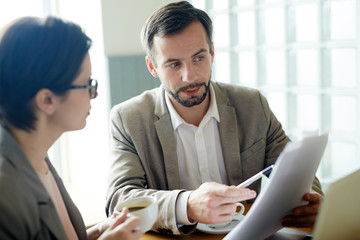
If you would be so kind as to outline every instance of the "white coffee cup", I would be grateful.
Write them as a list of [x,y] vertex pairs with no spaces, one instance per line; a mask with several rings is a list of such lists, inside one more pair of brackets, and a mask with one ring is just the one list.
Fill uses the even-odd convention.
[[140,231],[145,232],[149,231],[152,227],[156,221],[158,214],[158,206],[156,198],[151,196],[142,196],[144,197],[139,197],[126,200],[126,201],[122,202],[115,207],[114,211],[116,214],[120,214],[120,213],[125,206],[129,209],[129,215],[134,215],[140,218],[141,222],[139,228]]
[[207,224],[209,227],[214,228],[224,228],[228,226],[230,226],[231,222],[235,220],[240,221],[244,216],[243,214],[245,210],[245,206],[241,203],[236,203],[237,209],[240,208],[240,210],[233,213],[233,219],[231,221],[223,223],[211,224]]

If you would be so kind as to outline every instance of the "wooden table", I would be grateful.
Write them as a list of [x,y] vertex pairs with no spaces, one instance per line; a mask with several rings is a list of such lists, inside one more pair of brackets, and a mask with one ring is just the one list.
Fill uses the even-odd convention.
[[[168,235],[152,232],[148,232],[143,235],[140,239],[141,240],[159,240],[163,239],[166,240],[170,240],[168,239],[174,240],[179,239],[177,240],[190,239],[211,240],[218,240],[222,239],[227,235],[225,234],[209,234],[196,230],[196,231],[189,235]],[[311,228],[294,228],[296,229],[308,232],[312,232],[314,230]],[[245,208],[245,210],[244,214],[246,215],[251,206],[251,204],[244,204]]]

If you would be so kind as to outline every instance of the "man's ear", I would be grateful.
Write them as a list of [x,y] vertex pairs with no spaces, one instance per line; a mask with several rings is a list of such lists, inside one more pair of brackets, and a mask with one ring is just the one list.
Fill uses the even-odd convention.
[[35,102],[37,108],[42,112],[43,112],[48,115],[52,115],[55,112],[56,108],[56,103],[57,99],[55,95],[51,90],[47,89],[42,89],[38,91],[34,98],[34,102]]
[[146,56],[145,58],[147,67],[152,76],[156,78],[158,77],[158,75],[156,71],[154,63],[152,61],[149,56]]
[[212,63],[214,59],[214,53],[215,49],[214,48],[214,44],[212,44],[211,47],[211,51]]

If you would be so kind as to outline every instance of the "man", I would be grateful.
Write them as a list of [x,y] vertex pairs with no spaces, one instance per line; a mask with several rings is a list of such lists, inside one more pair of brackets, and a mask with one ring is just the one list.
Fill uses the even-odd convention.
[[[270,109],[266,100],[258,91],[238,86],[211,82],[211,69],[214,57],[214,47],[212,41],[212,22],[206,13],[184,1],[169,4],[156,12],[146,21],[142,32],[143,44],[147,53],[146,64],[151,74],[161,80],[161,87],[148,91],[113,108],[111,113],[112,155],[113,163],[109,179],[109,187],[107,199],[107,211],[112,212],[116,204],[130,197],[153,195],[159,200],[159,218],[153,229],[160,232],[176,234],[184,234],[192,232],[196,227],[196,223],[218,223],[231,221],[236,202],[253,199],[259,189],[259,183],[252,184],[251,189],[240,189],[233,186],[247,179],[269,165],[273,164],[284,147],[289,141],[280,124]],[[308,226],[313,224],[321,198],[321,194],[309,193],[303,197],[310,204],[295,210],[293,215],[284,218],[284,225]],[[313,189],[321,193],[320,183],[315,179]]]

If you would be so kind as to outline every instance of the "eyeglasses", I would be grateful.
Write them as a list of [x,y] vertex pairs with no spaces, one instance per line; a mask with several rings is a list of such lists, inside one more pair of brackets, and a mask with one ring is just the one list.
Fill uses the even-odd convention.
[[89,89],[89,93],[91,98],[92,99],[96,98],[98,94],[97,95],[97,91],[98,83],[96,79],[94,79],[90,78],[87,85],[79,86],[69,86],[68,89],[80,89],[87,88]]

